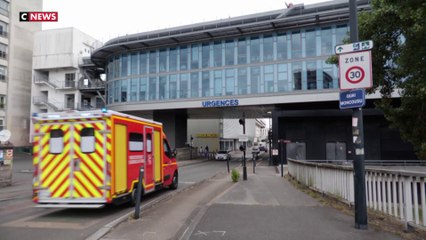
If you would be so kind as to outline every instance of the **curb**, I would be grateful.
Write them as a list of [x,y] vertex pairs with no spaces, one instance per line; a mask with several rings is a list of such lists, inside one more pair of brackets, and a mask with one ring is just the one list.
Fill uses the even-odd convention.
[[[205,179],[186,187],[180,188],[174,191],[158,197],[158,198],[152,200],[152,201],[148,202],[140,207],[141,212],[148,209],[153,207],[163,201],[167,200],[176,195],[180,193],[191,189],[197,187],[206,182],[216,177],[221,174],[226,174],[226,171],[221,171],[212,176],[212,177]],[[127,219],[133,215],[135,211],[133,210],[116,219],[109,223],[108,223],[103,226],[97,231],[85,239],[88,240],[97,240],[103,237],[115,227],[121,223],[126,221]]]

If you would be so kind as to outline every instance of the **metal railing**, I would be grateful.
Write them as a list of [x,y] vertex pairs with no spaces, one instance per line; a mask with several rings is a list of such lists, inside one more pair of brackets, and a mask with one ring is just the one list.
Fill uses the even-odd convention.
[[[423,210],[426,210],[426,172],[421,172],[398,170],[381,169],[366,167],[365,173],[366,189],[367,207],[401,219],[409,225],[426,226],[426,215]],[[288,159],[289,175],[294,178],[299,182],[319,192],[333,196],[351,204],[354,204],[354,188],[353,169],[352,165],[338,165],[326,163],[318,163]]]
[[84,84],[84,81],[79,81],[78,84],[78,89],[83,90],[93,90],[93,89],[97,90],[102,89],[100,90],[105,89],[105,82],[101,80],[98,80],[94,81],[88,81],[87,84]]
[[61,104],[49,102],[46,96],[34,96],[33,99],[33,104],[38,105],[45,105],[45,106],[50,108],[54,110],[54,111],[58,111],[62,109],[56,106],[60,106]]
[[49,79],[39,78],[34,78],[34,83],[37,84],[45,84],[49,86],[54,89],[75,89],[77,88],[77,84],[76,81],[53,81]]

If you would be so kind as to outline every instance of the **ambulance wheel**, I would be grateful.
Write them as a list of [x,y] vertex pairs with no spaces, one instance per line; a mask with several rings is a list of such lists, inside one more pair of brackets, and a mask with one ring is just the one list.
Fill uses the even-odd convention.
[[178,173],[176,170],[173,176],[172,182],[170,186],[170,189],[174,190],[178,188]]

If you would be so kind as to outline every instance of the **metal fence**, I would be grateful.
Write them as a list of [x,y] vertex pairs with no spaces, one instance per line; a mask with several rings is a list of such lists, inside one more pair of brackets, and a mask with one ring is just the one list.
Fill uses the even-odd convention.
[[[426,207],[426,184],[426,172],[420,172],[399,170],[379,169],[366,167],[365,175],[366,187],[367,207],[401,219],[411,225],[426,226],[426,215],[423,211]],[[337,197],[346,202],[354,204],[354,191],[353,168],[351,164],[345,165],[339,165],[327,163],[310,162],[288,159],[289,175],[301,183],[322,193]]]

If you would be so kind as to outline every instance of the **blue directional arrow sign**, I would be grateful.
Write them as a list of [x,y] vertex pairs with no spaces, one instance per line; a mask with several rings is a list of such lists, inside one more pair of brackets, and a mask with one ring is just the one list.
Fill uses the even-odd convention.
[[365,104],[365,90],[363,89],[355,89],[357,90],[344,91],[340,92],[339,97],[339,105],[340,109],[344,109],[357,108],[363,107]]

